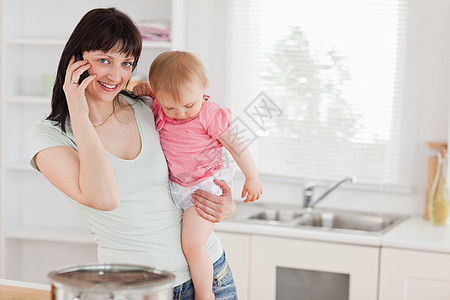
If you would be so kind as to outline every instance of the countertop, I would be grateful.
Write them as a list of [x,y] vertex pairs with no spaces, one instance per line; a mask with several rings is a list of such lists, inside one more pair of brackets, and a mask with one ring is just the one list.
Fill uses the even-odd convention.
[[441,227],[433,226],[430,221],[419,217],[410,217],[391,230],[385,233],[382,237],[382,246],[385,247],[405,249],[436,252],[450,254],[450,226],[445,226]]
[[256,204],[242,204],[238,203],[236,211],[233,217],[226,221],[216,224],[215,231],[255,235],[260,235],[329,242],[357,245],[364,246],[397,248],[412,250],[436,252],[450,254],[450,226],[441,227],[433,226],[431,222],[420,217],[410,216],[384,233],[376,234],[338,232],[327,229],[317,228],[298,228],[249,223],[241,221],[248,215],[256,213],[264,207]]
[[0,299],[5,300],[47,300],[51,299],[50,285],[46,285],[17,281],[0,279]]

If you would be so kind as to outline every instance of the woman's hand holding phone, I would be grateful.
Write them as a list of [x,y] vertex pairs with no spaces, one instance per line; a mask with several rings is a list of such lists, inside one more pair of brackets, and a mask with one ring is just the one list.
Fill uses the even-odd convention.
[[[85,79],[90,76],[89,75],[89,74],[87,70],[85,71],[80,75],[78,83],[80,83]],[[75,62],[84,60],[84,59],[81,53],[76,53],[75,56]]]
[[65,81],[63,87],[66,97],[71,117],[71,119],[74,117],[83,115],[88,116],[89,109],[87,103],[85,95],[85,90],[88,85],[95,79],[95,75],[91,75],[86,78],[80,82],[80,76],[90,68],[90,63],[86,60],[82,60],[76,61],[74,56],[72,57],[68,65],[66,72]]

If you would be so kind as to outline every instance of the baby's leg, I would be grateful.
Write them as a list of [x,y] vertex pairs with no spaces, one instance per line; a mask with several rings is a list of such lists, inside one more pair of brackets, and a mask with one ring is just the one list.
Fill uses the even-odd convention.
[[214,223],[208,221],[199,216],[196,211],[194,206],[191,206],[186,209],[183,215],[182,228],[182,247],[188,263],[195,290],[195,300],[206,299],[210,300],[215,298],[212,291],[213,271],[213,265],[205,249],[206,243],[214,227]]

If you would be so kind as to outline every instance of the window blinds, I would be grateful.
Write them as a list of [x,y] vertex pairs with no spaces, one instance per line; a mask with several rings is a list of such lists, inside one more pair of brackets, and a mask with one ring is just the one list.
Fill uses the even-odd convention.
[[227,47],[226,104],[232,108],[236,126],[253,136],[245,139],[254,156],[261,174],[319,180],[333,180],[346,176],[356,175],[360,183],[383,188],[408,190],[412,187],[414,170],[414,150],[417,110],[416,104],[420,85],[418,81],[419,68],[418,59],[421,54],[421,9],[419,1],[403,0],[300,0],[296,1],[280,0],[230,0],[228,10],[229,28],[227,32]]

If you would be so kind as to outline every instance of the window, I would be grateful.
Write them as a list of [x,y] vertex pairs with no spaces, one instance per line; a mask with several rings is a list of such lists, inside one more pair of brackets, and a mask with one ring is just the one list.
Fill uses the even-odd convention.
[[[247,1],[231,0],[229,4],[229,20],[231,25],[228,34],[227,105],[231,107],[236,118],[254,132],[256,138],[247,140],[261,173],[279,176],[290,176],[307,179],[334,180],[346,176],[356,175],[360,183],[384,188],[409,190],[413,182],[414,135],[415,129],[418,66],[417,59],[420,55],[420,7],[415,1],[397,0],[301,0],[297,1],[281,0],[251,0]],[[272,110],[268,110],[263,125],[254,118],[264,110],[262,103],[268,103]]]

